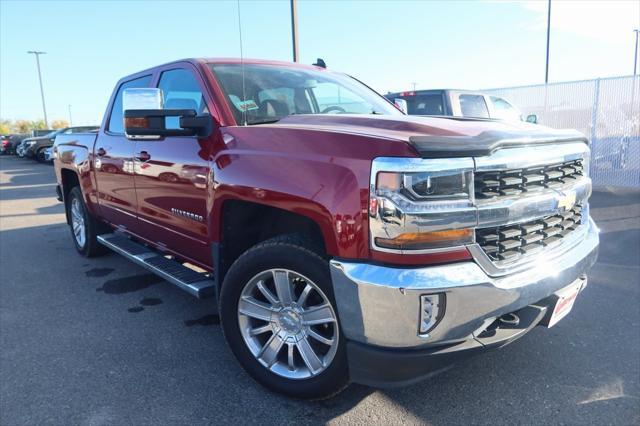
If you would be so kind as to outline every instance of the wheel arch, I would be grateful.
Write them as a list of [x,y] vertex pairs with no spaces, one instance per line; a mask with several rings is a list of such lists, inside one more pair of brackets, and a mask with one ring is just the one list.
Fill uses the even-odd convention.
[[289,210],[249,200],[237,199],[226,199],[222,204],[218,216],[220,219],[217,224],[217,238],[213,238],[213,255],[215,264],[217,285],[221,285],[230,266],[244,253],[253,246],[278,236],[294,234],[303,237],[314,251],[322,256],[330,255],[335,245],[335,237],[317,222],[330,220],[326,218],[319,219],[317,215],[303,209]]

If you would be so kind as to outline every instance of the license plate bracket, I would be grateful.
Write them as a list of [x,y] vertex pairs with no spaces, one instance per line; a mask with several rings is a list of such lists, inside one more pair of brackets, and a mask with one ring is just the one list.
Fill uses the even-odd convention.
[[567,316],[572,309],[578,295],[585,286],[586,288],[587,281],[586,277],[581,277],[573,282],[569,285],[556,292],[548,298],[546,304],[548,308],[547,313],[539,325],[551,328],[562,319]]

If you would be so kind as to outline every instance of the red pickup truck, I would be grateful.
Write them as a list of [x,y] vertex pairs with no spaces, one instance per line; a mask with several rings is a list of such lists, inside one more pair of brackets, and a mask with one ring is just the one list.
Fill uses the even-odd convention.
[[379,387],[412,383],[447,367],[462,358],[510,343],[537,325],[552,326],[569,312],[597,256],[598,232],[588,213],[590,144],[579,132],[551,130],[541,126],[476,119],[406,116],[373,90],[352,77],[318,67],[271,61],[224,59],[195,59],[169,63],[125,77],[116,86],[98,134],[62,135],[55,140],[54,157],[59,199],[64,202],[73,240],[80,255],[94,256],[109,248],[197,297],[210,297],[221,318],[224,334],[233,353],[251,376],[269,388],[295,397],[322,398],[336,394],[351,381]]

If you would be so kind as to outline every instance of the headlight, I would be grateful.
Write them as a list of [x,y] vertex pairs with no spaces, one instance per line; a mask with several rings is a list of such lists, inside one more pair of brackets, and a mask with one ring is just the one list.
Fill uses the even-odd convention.
[[371,180],[370,217],[370,227],[373,248],[378,250],[400,252],[418,252],[426,250],[458,247],[474,242],[474,228],[476,224],[476,213],[473,204],[474,200],[473,175],[474,162],[472,158],[442,159],[379,158],[374,161]]
[[420,172],[395,173],[391,172],[382,172],[378,173],[376,184],[376,188],[378,192],[383,193],[387,191],[396,191],[402,194],[410,200],[435,201],[455,200],[470,201],[473,195],[472,182],[473,177],[471,171],[457,170],[452,170],[448,171]]

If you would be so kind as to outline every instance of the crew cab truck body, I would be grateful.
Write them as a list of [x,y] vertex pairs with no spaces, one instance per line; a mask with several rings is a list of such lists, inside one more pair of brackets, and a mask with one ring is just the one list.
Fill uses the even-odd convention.
[[54,157],[59,199],[64,202],[74,242],[81,255],[94,256],[106,246],[196,296],[213,298],[230,348],[250,375],[269,388],[295,397],[320,398],[335,394],[351,382],[384,387],[415,382],[467,356],[507,344],[537,325],[553,325],[569,310],[597,256],[598,233],[587,212],[591,185],[588,175],[589,146],[582,134],[520,123],[405,116],[380,95],[350,77],[321,68],[280,62],[226,59],[196,59],[170,63],[126,77],[117,84],[98,134],[61,135],[55,140]]

